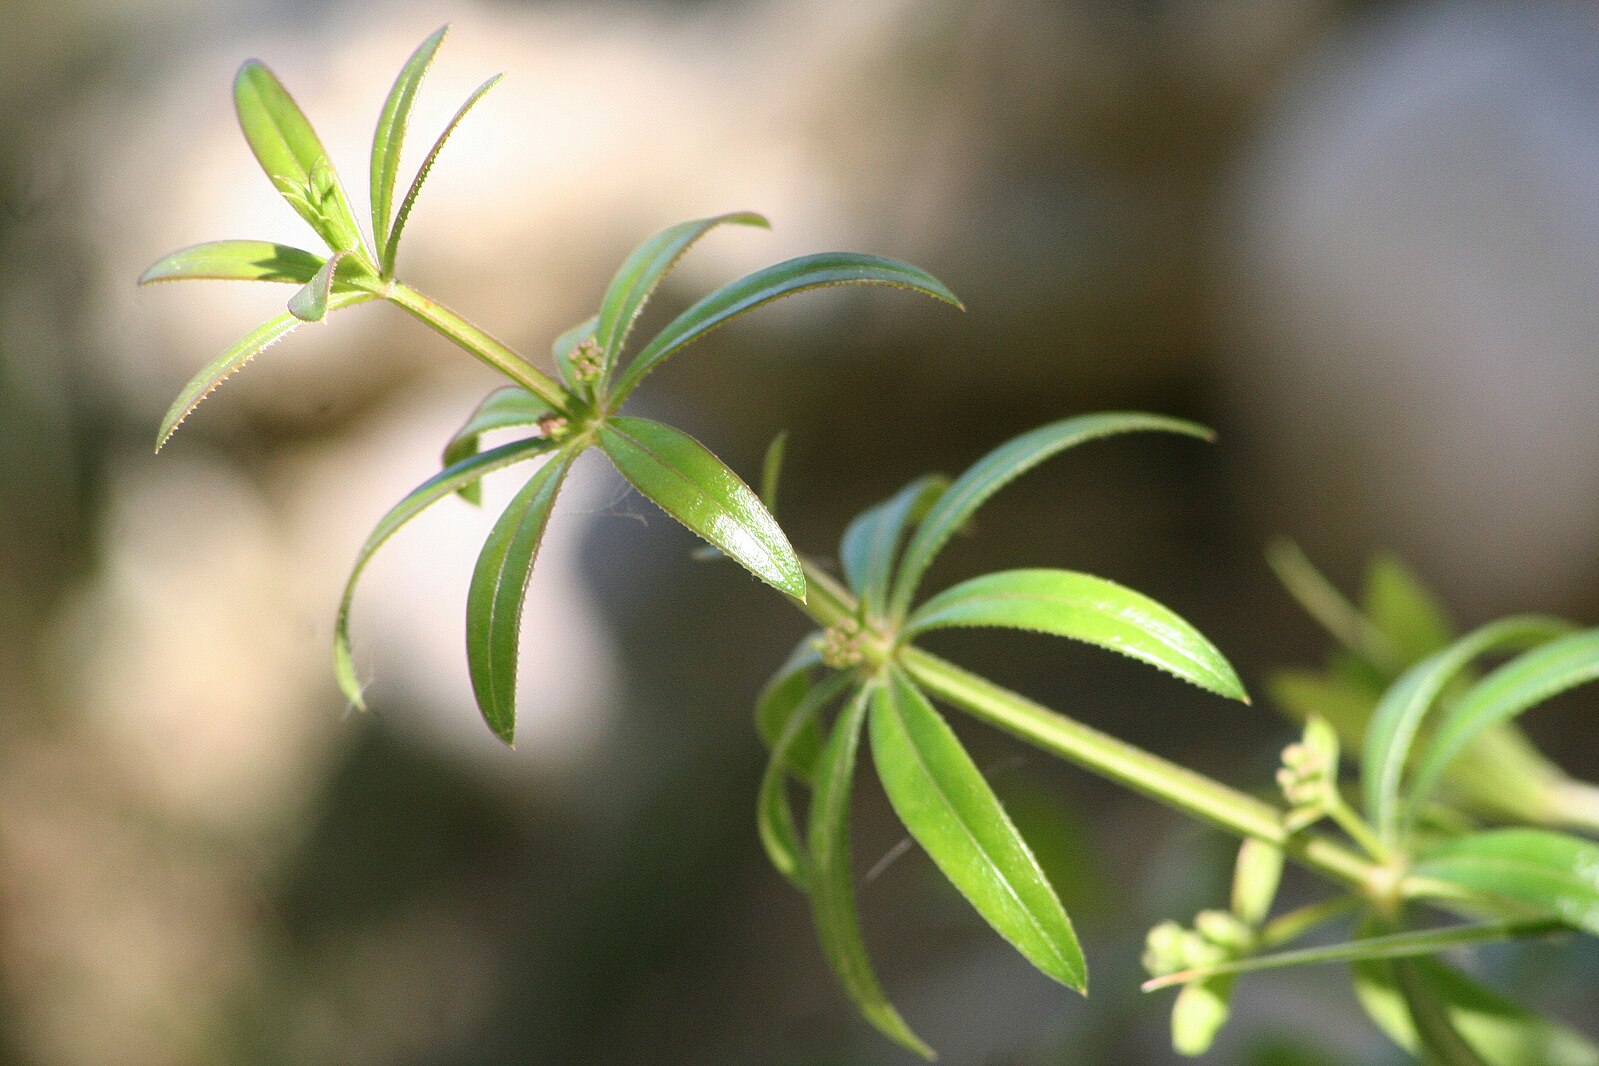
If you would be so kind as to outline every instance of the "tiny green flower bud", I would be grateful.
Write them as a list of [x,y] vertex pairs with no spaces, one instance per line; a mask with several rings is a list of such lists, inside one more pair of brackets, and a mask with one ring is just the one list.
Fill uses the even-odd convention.
[[561,416],[552,414],[540,418],[536,424],[539,434],[548,439],[555,441],[561,440],[566,434],[569,427],[567,419]]
[[1247,950],[1253,940],[1253,936],[1248,926],[1235,915],[1226,911],[1209,909],[1197,913],[1195,920],[1195,930],[1210,943],[1235,955]]
[[599,379],[603,372],[603,355],[594,337],[588,337],[574,347],[569,358],[572,375],[577,380],[583,382],[591,382]]
[[1163,976],[1183,968],[1182,943],[1188,933],[1175,921],[1167,920],[1153,927],[1147,935],[1142,961],[1147,972],[1153,977]]

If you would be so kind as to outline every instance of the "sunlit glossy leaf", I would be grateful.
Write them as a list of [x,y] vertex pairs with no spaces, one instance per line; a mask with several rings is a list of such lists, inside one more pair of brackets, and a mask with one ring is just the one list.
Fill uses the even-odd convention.
[[[550,407],[542,400],[519,386],[506,386],[491,392],[446,444],[441,457],[444,466],[449,467],[476,453],[479,448],[482,435],[491,431],[533,425],[552,413]],[[474,480],[456,490],[462,498],[475,505],[481,503],[481,486]]]
[[790,260],[755,272],[710,294],[691,306],[657,334],[619,376],[612,396],[618,403],[649,373],[673,354],[739,315],[780,297],[819,287],[854,284],[878,284],[920,292],[959,307],[959,301],[941,282],[913,266],[878,257],[852,253],[827,253]]
[[865,1018],[892,1040],[930,1060],[934,1051],[915,1035],[888,1001],[874,973],[861,937],[855,905],[850,849],[849,808],[859,740],[871,693],[864,689],[848,702],[836,721],[819,765],[808,830],[811,871],[809,895],[819,939],[828,963]]
[[[240,369],[262,351],[302,324],[301,319],[285,312],[269,320],[236,342],[205,367],[185,386],[167,412],[159,432],[156,447],[158,451],[194,409],[225,380]],[[334,293],[327,303],[331,311],[373,299],[374,295],[364,292]]]
[[1456,637],[1455,628],[1444,608],[1432,593],[1403,561],[1390,552],[1376,554],[1367,568],[1363,605],[1365,614],[1373,626],[1382,632],[1396,652],[1400,663],[1409,664],[1441,650]]
[[354,706],[364,709],[361,683],[356,675],[349,640],[349,616],[357,583],[373,554],[403,526],[435,502],[477,483],[490,472],[534,457],[553,448],[552,442],[531,437],[489,451],[465,456],[414,489],[381,519],[360,549],[341,598],[335,625],[335,673],[342,691]]
[[839,549],[846,580],[859,599],[866,617],[877,617],[887,604],[890,583],[900,546],[908,529],[923,517],[936,499],[949,485],[948,479],[940,476],[928,476],[911,483],[894,496],[862,513],[846,529]]
[[[1443,1005],[1453,1025],[1473,1046],[1487,1066],[1599,1066],[1599,1047],[1573,1030],[1530,1011],[1445,964],[1431,959],[1415,959],[1408,963],[1416,980],[1424,984]],[[1399,1046],[1413,1053],[1419,1049],[1415,1026],[1397,985],[1392,962],[1371,960],[1354,965],[1355,988],[1363,1008],[1373,1021]]]
[[322,257],[294,247],[266,241],[240,240],[224,240],[204,243],[173,252],[152,265],[138,280],[141,285],[154,282],[189,279],[264,281],[304,284],[316,274],[323,262]]
[[[757,828],[764,848],[774,867],[804,892],[810,889],[810,865],[808,855],[802,845],[788,794],[789,767],[797,760],[796,747],[804,737],[819,736],[818,715],[842,695],[852,680],[848,674],[839,673],[806,690],[784,721],[772,747],[758,795]],[[821,756],[818,750],[812,753],[813,764]]]
[[1512,828],[1483,831],[1443,841],[1425,850],[1412,868],[1417,877],[1436,879],[1556,915],[1565,922],[1599,937],[1599,843],[1554,831],[1526,828]]
[[430,65],[448,30],[447,25],[435,31],[415,50],[401,69],[385,101],[374,133],[370,171],[370,191],[374,240],[378,249],[384,249],[387,245],[394,190],[410,115],[420,86]]
[[1054,422],[1024,434],[991,451],[961,475],[939,499],[912,536],[902,556],[890,603],[890,615],[903,618],[928,567],[954,532],[966,523],[986,500],[1011,481],[1044,460],[1072,446],[1109,435],[1135,431],[1163,431],[1210,439],[1210,430],[1189,422],[1150,414],[1110,412],[1079,416]]
[[[815,686],[814,675],[821,662],[813,636],[801,641],[784,665],[771,677],[757,699],[755,714],[757,730],[768,750],[775,749],[797,710]],[[785,760],[789,773],[808,784],[813,780],[823,741],[820,729],[814,721],[800,726],[800,732],[786,744]]]
[[1414,815],[1424,805],[1454,759],[1488,728],[1506,721],[1580,684],[1599,678],[1599,628],[1572,634],[1530,650],[1491,672],[1452,704],[1441,718],[1435,735],[1423,750],[1412,777],[1405,801],[1407,813]]
[[598,442],[625,479],[674,518],[748,569],[753,575],[787,594],[803,600],[806,586],[800,563],[782,530],[752,490],[700,443],[675,428],[641,418],[613,417],[600,428]]
[[614,366],[634,322],[655,289],[683,255],[708,231],[721,224],[736,224],[768,228],[770,224],[763,216],[750,212],[737,212],[677,224],[653,235],[631,253],[618,270],[603,297],[595,331],[607,372]]
[[1522,615],[1490,623],[1411,667],[1385,694],[1372,717],[1364,743],[1362,771],[1364,798],[1369,818],[1384,838],[1393,841],[1398,827],[1398,801],[1401,778],[1421,723],[1447,685],[1478,657],[1491,652],[1535,646],[1569,632],[1572,626],[1557,619]]
[[560,487],[576,455],[570,452],[558,452],[532,476],[526,486],[518,492],[489,534],[478,559],[469,588],[467,604],[467,646],[469,670],[478,705],[490,729],[509,746],[514,738],[517,668],[523,603],[536,556]]
[[325,317],[329,308],[328,303],[333,293],[335,278],[341,264],[350,253],[341,251],[333,254],[304,286],[289,299],[288,308],[291,314],[305,322],[319,322]]
[[497,74],[480,85],[459,108],[428,152],[396,214],[381,256],[381,270],[385,277],[392,276],[402,235],[417,198],[446,142],[467,114],[504,76]]
[[1201,633],[1173,612],[1148,597],[1100,577],[1065,570],[1027,569],[988,574],[962,583],[931,598],[906,621],[905,632],[912,636],[939,628],[981,626],[1020,628],[1079,640],[1144,661],[1207,690],[1229,698],[1247,700],[1242,684],[1228,661]]
[[234,84],[234,101],[243,133],[262,168],[288,202],[334,250],[353,251],[362,247],[360,232],[343,189],[326,152],[307,119],[273,73],[258,61],[250,60],[241,67]]
[[897,668],[873,694],[871,712],[872,753],[885,791],[905,827],[980,915],[1042,972],[1073,989],[1086,993],[1086,963],[1068,917],[1033,855],[953,731],[916,686]]

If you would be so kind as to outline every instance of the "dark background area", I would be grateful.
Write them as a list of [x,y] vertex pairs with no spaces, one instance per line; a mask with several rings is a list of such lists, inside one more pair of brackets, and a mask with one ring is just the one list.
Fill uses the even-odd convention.
[[[764,864],[752,822],[762,752],[749,721],[755,692],[805,631],[801,618],[734,567],[694,561],[692,538],[589,463],[557,517],[529,593],[518,751],[498,747],[473,710],[461,649],[461,611],[475,548],[513,487],[492,481],[485,514],[451,500],[408,528],[371,567],[353,622],[371,713],[344,709],[328,666],[331,625],[346,565],[387,504],[434,471],[441,442],[495,381],[393,308],[363,308],[296,334],[205,403],[158,458],[149,449],[169,399],[216,351],[279,308],[288,290],[203,283],[135,291],[132,279],[167,250],[216,237],[314,240],[271,192],[233,123],[227,87],[247,55],[272,64],[317,125],[359,205],[371,125],[398,64],[440,22],[453,24],[414,120],[410,159],[488,73],[508,72],[444,152],[411,226],[401,275],[531,354],[589,312],[627,249],[665,224],[731,209],[762,210],[776,230],[716,233],[686,260],[647,312],[656,324],[737,273],[795,254],[844,247],[914,261],[949,283],[968,312],[881,289],[812,293],[738,321],[654,376],[638,407],[683,425],[751,479],[773,434],[791,431],[779,516],[800,550],[827,559],[849,517],[926,471],[955,472],[1012,433],[1098,408],[1155,410],[1214,425],[1220,442],[1121,437],[1057,459],[997,497],[936,566],[935,583],[1017,565],[1085,569],[1150,593],[1198,625],[1231,657],[1258,700],[1235,707],[1121,658],[1024,634],[940,634],[927,645],[1070,714],[1246,788],[1265,790],[1291,727],[1259,696],[1272,668],[1318,662],[1326,641],[1277,585],[1261,555],[1272,535],[1291,535],[1346,588],[1376,548],[1398,549],[1468,624],[1526,609],[1591,619],[1599,560],[1599,14],[1583,3],[1389,4],[1305,0],[658,2],[573,4],[174,0],[6,0],[0,76],[0,1063],[96,1065],[504,1063],[801,1066],[912,1062],[859,1021],[823,966],[804,901]],[[890,995],[949,1064],[1166,1063],[1168,996],[1137,993],[1144,931],[1225,899],[1231,843],[993,733],[957,724],[1060,888],[1089,954],[1095,992],[1086,1004],[1028,969],[914,851],[865,878],[902,835],[869,773],[860,779],[855,840],[865,932]],[[1244,984],[1212,1061],[1260,1066],[1397,1062],[1335,971],[1302,971]],[[1591,1023],[1596,953],[1587,946],[1500,960],[1498,976]],[[1590,696],[1574,696],[1527,724],[1570,770],[1595,765]]]

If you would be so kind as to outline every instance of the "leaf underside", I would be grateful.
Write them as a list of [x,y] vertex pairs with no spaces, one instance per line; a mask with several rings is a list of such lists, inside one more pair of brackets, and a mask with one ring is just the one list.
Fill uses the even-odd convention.
[[489,533],[475,567],[468,592],[466,634],[469,671],[479,708],[490,729],[508,746],[514,743],[517,669],[523,605],[534,563],[560,487],[576,456],[569,452],[558,452],[535,473],[513,499]]

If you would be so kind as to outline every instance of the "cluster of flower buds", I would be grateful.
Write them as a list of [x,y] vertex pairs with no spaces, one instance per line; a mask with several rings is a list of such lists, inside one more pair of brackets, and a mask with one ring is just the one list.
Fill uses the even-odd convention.
[[1186,970],[1212,966],[1240,957],[1249,951],[1254,941],[1254,931],[1237,916],[1227,911],[1211,909],[1199,912],[1195,917],[1193,929],[1187,929],[1174,921],[1165,921],[1151,929],[1147,937],[1142,962],[1151,977],[1160,977]]
[[536,426],[540,436],[553,441],[558,441],[564,438],[569,427],[568,420],[564,417],[552,414],[544,416],[537,421]]
[[833,669],[842,670],[858,665],[863,661],[864,655],[861,625],[849,619],[825,630],[818,643],[817,649],[823,664]]
[[1307,721],[1303,739],[1285,748],[1282,755],[1282,766],[1275,777],[1290,807],[1285,823],[1291,833],[1300,830],[1324,817],[1338,800],[1337,787],[1339,744],[1336,732],[1324,719],[1314,716]]
[[603,356],[599,346],[593,337],[587,337],[573,349],[569,359],[572,376],[579,382],[592,382],[599,379],[603,372]]

